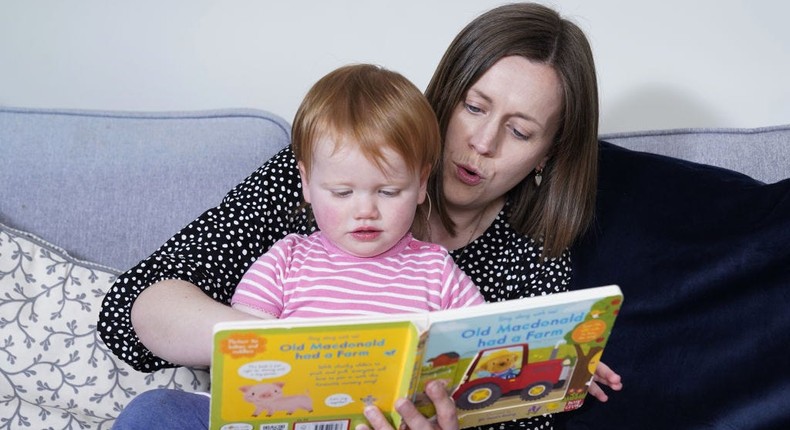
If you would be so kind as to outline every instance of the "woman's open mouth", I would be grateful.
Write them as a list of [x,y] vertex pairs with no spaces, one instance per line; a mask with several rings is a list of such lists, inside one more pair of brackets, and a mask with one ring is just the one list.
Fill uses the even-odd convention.
[[456,164],[456,175],[459,180],[466,185],[473,186],[477,185],[482,182],[483,178],[477,171],[470,167],[464,165]]

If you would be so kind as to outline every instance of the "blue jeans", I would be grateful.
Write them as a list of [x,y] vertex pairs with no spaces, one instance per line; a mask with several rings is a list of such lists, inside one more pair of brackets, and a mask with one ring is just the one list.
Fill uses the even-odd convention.
[[208,429],[209,421],[210,400],[209,396],[173,389],[155,389],[141,393],[136,397],[125,407],[116,420],[112,428],[113,430],[154,429]]

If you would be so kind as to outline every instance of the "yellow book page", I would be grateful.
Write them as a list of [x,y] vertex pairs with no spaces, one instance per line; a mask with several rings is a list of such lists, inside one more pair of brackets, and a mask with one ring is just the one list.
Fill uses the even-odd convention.
[[[311,421],[348,420],[343,428],[351,428],[362,419],[362,410],[366,404],[375,404],[384,411],[392,411],[396,399],[407,395],[418,338],[417,331],[411,322],[401,322],[352,325],[256,329],[244,329],[233,332],[220,331],[215,338],[217,351],[212,371],[212,428],[218,423],[250,423],[277,422],[284,425],[278,428],[293,428],[293,422],[300,422],[300,429],[308,429],[304,424]],[[390,417],[395,423],[398,417]]]

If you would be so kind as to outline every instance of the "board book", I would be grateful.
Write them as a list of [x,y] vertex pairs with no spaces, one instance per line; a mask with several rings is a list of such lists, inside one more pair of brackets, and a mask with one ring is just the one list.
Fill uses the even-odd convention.
[[215,326],[212,364],[210,430],[353,430],[357,424],[367,422],[362,413],[365,405],[373,404],[380,408],[397,429],[401,418],[394,410],[394,402],[401,397],[409,397],[426,417],[435,413],[423,390],[427,381],[443,379],[456,404],[461,428],[469,427],[576,409],[583,403],[596,366],[600,359],[623,300],[619,287],[613,285],[429,313],[310,319],[267,320],[219,323]]

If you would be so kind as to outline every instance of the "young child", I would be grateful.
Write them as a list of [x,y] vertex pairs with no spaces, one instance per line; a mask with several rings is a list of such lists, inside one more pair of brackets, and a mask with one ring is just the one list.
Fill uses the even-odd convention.
[[371,65],[352,65],[337,69],[321,79],[310,89],[295,116],[292,133],[292,146],[300,170],[304,199],[310,206],[319,231],[308,236],[289,234],[253,263],[241,280],[231,300],[232,307],[263,318],[339,316],[428,311],[469,306],[485,302],[477,288],[441,246],[416,240],[409,230],[426,231],[430,209],[423,211],[428,176],[441,153],[439,128],[433,111],[421,92],[402,75]]

